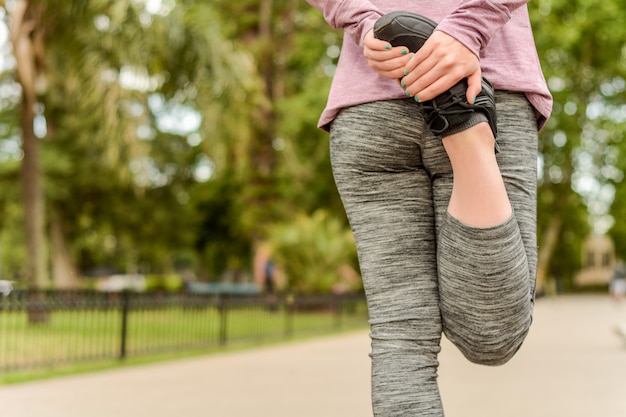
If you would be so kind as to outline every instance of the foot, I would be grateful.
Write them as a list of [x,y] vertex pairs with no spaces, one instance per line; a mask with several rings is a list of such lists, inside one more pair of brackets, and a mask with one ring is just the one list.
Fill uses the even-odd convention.
[[[431,100],[422,103],[422,108],[425,113],[428,128],[434,135],[444,137],[464,130],[472,126],[470,119],[478,112],[484,115],[490,127],[495,138],[497,134],[497,128],[494,93],[493,86],[483,77],[482,90],[477,96],[473,105],[466,98],[467,83],[466,79],[460,81],[446,92]],[[436,27],[436,22],[418,14],[401,11],[385,14],[377,21],[374,27],[374,34],[376,38],[387,41],[394,46],[405,46],[412,52],[417,52],[424,44]]]

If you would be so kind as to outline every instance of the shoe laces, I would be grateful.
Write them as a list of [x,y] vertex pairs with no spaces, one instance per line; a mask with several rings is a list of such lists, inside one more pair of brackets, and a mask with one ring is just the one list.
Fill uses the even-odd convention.
[[[447,117],[465,113],[472,110],[468,108],[468,104],[463,96],[459,95],[449,95],[445,97],[438,97],[432,100],[422,103],[422,109],[426,114],[428,125],[428,129],[432,132],[436,134],[442,133],[450,127],[450,123]],[[443,127],[435,127],[439,123],[443,123]]]

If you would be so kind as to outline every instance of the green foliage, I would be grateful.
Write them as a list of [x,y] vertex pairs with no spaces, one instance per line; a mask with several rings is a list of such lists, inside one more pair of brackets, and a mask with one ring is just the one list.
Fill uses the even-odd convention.
[[[138,0],[110,0],[50,2],[38,0],[44,14],[46,82],[40,93],[39,123],[45,119],[46,137],[40,141],[48,215],[60,224],[73,262],[80,273],[105,265],[121,271],[163,274],[191,268],[203,279],[216,279],[227,267],[251,268],[252,247],[270,231],[273,241],[282,233],[301,252],[283,260],[295,287],[303,291],[328,290],[337,279],[337,268],[343,264],[355,265],[354,252],[328,248],[346,245],[347,222],[331,176],[327,135],[315,126],[324,106],[341,42],[341,33],[330,28],[318,12],[304,2],[259,0],[225,1],[180,0],[162,3],[160,11],[148,10],[146,2]],[[609,214],[615,221],[610,231],[620,256],[626,259],[626,216],[624,115],[626,11],[617,0],[540,0],[529,3],[541,63],[555,100],[554,114],[541,134],[538,209],[539,245],[555,217],[561,226],[548,274],[568,281],[579,266],[581,240],[592,230],[607,230]],[[0,257],[3,276],[20,277],[24,263],[19,165],[19,93],[12,68],[8,64],[0,74],[0,211]]]
[[280,2],[262,0],[245,0],[240,2],[216,1],[216,8],[221,13],[225,31],[235,44],[249,51],[256,63],[258,72],[263,81],[266,104],[251,121],[255,126],[252,142],[247,150],[248,170],[238,172],[245,179],[246,187],[242,189],[239,201],[245,208],[240,221],[256,240],[263,240],[265,225],[286,220],[292,212],[301,210],[310,213],[319,208],[326,208],[339,214],[343,212],[331,175],[326,134],[316,128],[317,120],[325,104],[331,79],[329,73],[335,64],[336,56],[330,57],[326,49],[333,47],[337,50],[342,36],[328,26],[319,12],[303,2],[292,1]]
[[144,276],[146,284],[146,291],[171,291],[173,292],[182,290],[184,287],[184,283],[183,279],[180,275],[176,274],[149,274]]
[[[47,129],[46,140],[41,142],[44,165],[48,211],[60,222],[74,262],[81,273],[104,265],[119,271],[167,272],[177,268],[180,260],[196,249],[197,229],[205,225],[202,210],[202,187],[208,179],[217,184],[249,164],[243,156],[250,140],[251,123],[241,123],[250,119],[263,99],[251,56],[222,36],[220,20],[212,5],[202,2],[163,3],[161,10],[149,12],[143,1],[101,1],[91,2],[39,3],[45,24],[46,86],[40,98]],[[15,160],[0,160],[1,183],[6,184],[0,205],[19,201]],[[0,118],[8,142],[14,133],[16,107],[20,102],[7,99]],[[216,246],[235,240],[239,256],[248,254],[240,249],[248,240],[208,229],[200,232]],[[13,275],[19,275],[20,264],[5,261],[2,266]],[[1,73],[4,87],[14,84],[12,71]],[[6,235],[14,236],[20,224],[6,224]],[[17,261],[19,251],[10,248],[7,257]],[[205,169],[204,177],[197,180],[198,169]],[[212,195],[217,204],[225,195]],[[237,220],[230,216],[235,229]]]
[[19,280],[26,260],[26,257],[23,233],[12,225],[22,224],[23,218],[23,212],[21,206],[14,201],[8,201],[3,204],[0,219],[0,279],[11,280]]
[[603,233],[608,227],[608,214],[612,214],[617,226],[623,217],[617,216],[626,201],[612,200],[613,187],[619,189],[624,169],[619,166],[620,154],[626,152],[622,140],[626,126],[623,114],[624,103],[623,96],[626,67],[625,50],[626,29],[622,23],[626,17],[626,11],[618,1],[576,0],[540,0],[529,4],[538,49],[545,75],[555,100],[553,115],[546,128],[542,131],[539,145],[541,173],[539,184],[538,227],[541,247],[543,234],[556,217],[561,225],[558,242],[550,261],[549,274],[568,286],[573,275],[579,267],[581,242],[592,231]]
[[308,293],[322,293],[330,291],[339,284],[348,284],[349,289],[355,290],[358,286],[355,282],[350,282],[350,271],[356,266],[356,253],[352,233],[341,220],[322,210],[318,210],[310,216],[300,213],[287,223],[272,225],[269,234],[269,243],[272,249],[272,257],[284,272],[287,278],[289,290],[299,294]]
[[[318,42],[310,35],[331,32],[316,11],[304,4],[277,5],[262,20],[258,2],[217,2],[184,1],[163,3],[161,10],[149,12],[144,2],[103,0],[90,2],[75,1],[60,3],[38,2],[45,27],[46,83],[41,95],[40,120],[46,120],[46,141],[41,141],[48,210],[60,224],[79,274],[104,266],[122,272],[166,272],[179,269],[181,263],[212,280],[230,265],[247,265],[253,241],[268,212],[276,222],[303,202],[307,211],[327,204],[340,208],[328,167],[327,143],[314,124],[326,98],[324,89],[310,87],[329,83],[330,78],[318,70],[308,70],[324,60],[324,49],[338,37]],[[267,142],[268,138],[255,136],[259,131],[280,132],[290,151],[270,148],[281,159],[270,174],[276,178],[257,185],[253,142]],[[12,276],[19,276],[23,265],[22,245],[13,243],[21,228],[18,209],[15,217],[3,217],[3,269]],[[1,206],[19,208],[20,193],[17,183],[19,152],[0,158]],[[3,94],[0,120],[3,143],[9,144],[16,134],[18,98]],[[298,13],[294,43],[281,42],[282,36],[293,32],[283,19],[290,13]],[[16,84],[11,68],[0,75],[5,91]],[[266,110],[281,107],[282,100],[293,108],[281,110],[270,126]],[[271,56],[279,51],[283,59],[275,72],[268,72]],[[281,95],[271,97],[268,85],[284,83]],[[270,23],[269,37],[257,37],[260,25]],[[197,178],[198,169],[210,170],[201,180]]]
[[213,180],[206,184],[199,184],[192,188],[190,193],[196,215],[196,223],[193,247],[198,255],[200,267],[198,272],[202,280],[217,280],[222,272],[231,267],[239,267],[246,264],[251,257],[252,239],[248,231],[241,226],[241,219],[245,208],[238,201],[244,185],[238,182],[235,175],[226,175],[222,178]]

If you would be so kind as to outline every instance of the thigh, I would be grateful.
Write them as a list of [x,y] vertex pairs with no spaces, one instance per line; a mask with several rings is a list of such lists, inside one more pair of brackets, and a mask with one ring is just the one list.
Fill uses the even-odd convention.
[[331,130],[331,158],[335,180],[354,234],[372,323],[412,319],[429,323],[435,333],[439,330],[435,227],[430,176],[421,163],[422,120],[417,106],[401,100],[373,103],[344,110],[333,123]]

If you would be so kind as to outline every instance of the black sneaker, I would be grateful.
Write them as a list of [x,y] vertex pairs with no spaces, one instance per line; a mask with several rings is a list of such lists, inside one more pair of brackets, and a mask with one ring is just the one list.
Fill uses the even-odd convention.
[[379,39],[389,42],[392,46],[405,46],[412,52],[416,52],[420,49],[436,28],[437,24],[428,18],[411,12],[396,11],[387,14],[378,19],[374,27],[374,36]]
[[474,112],[479,112],[485,115],[495,138],[497,136],[496,109],[493,86],[484,76],[482,79],[482,91],[476,96],[474,104],[467,103],[466,93],[468,86],[466,79],[462,80],[447,91],[441,94],[434,99],[422,103],[422,109],[425,114],[428,128],[433,134],[443,136],[464,130],[472,126],[472,124],[467,125],[464,129],[461,125],[467,122],[474,114]]
[[[459,127],[470,120],[475,112],[480,112],[485,116],[495,137],[497,136],[497,129],[494,90],[491,84],[483,76],[482,85],[482,90],[477,96],[474,104],[469,104],[466,99],[467,79],[462,80],[445,92],[441,94],[434,99],[420,103],[425,114],[428,128],[435,135],[444,136],[464,130]],[[412,52],[417,52],[436,28],[435,22],[423,16],[409,12],[399,11],[384,15],[374,25],[374,36],[379,39],[384,40],[395,46],[405,46]]]

